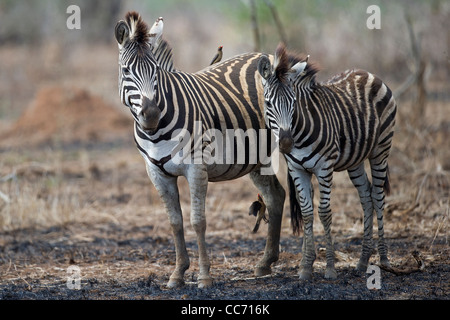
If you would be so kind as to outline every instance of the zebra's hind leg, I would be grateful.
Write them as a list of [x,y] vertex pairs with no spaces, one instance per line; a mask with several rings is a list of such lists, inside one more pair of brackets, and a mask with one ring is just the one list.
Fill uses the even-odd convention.
[[189,168],[189,172],[186,177],[188,181],[191,195],[191,213],[190,218],[191,224],[196,233],[199,253],[199,264],[198,287],[203,288],[210,287],[213,282],[209,272],[210,270],[210,263],[207,251],[205,238],[206,226],[205,203],[208,181],[208,176],[206,166],[199,164],[194,164]]
[[318,175],[318,179],[320,194],[320,201],[318,211],[319,217],[322,223],[324,229],[326,242],[326,259],[327,263],[325,275],[326,279],[337,279],[337,273],[335,267],[335,256],[334,247],[331,234],[332,214],[330,204],[331,190],[333,174],[333,170],[328,170],[324,172],[322,172]]
[[166,208],[174,239],[176,255],[176,264],[175,269],[168,281],[167,286],[170,288],[176,288],[184,285],[184,275],[190,264],[185,242],[183,226],[183,220],[181,208],[179,200],[179,193],[177,185],[177,178],[165,176],[158,168],[152,168],[147,165],[147,173],[159,194]]
[[265,249],[263,257],[256,266],[255,273],[256,276],[263,276],[271,273],[271,264],[279,259],[279,248],[281,227],[282,215],[285,197],[285,191],[277,179],[276,175],[261,175],[260,171],[254,171],[250,173],[251,179],[262,195],[262,196],[267,207],[269,217],[268,228],[268,232]]
[[381,161],[379,162],[375,159],[371,159],[370,162],[371,167],[372,179],[373,186],[371,195],[374,208],[377,215],[378,235],[378,251],[380,258],[380,264],[386,266],[390,266],[390,264],[387,255],[388,250],[385,242],[384,235],[384,226],[383,217],[385,202],[385,191],[388,192],[389,191],[388,172],[387,161]]
[[364,231],[361,256],[356,268],[357,270],[365,272],[367,268],[370,258],[373,252],[373,206],[371,193],[372,189],[371,185],[366,174],[363,161],[358,167],[347,171],[353,184],[357,188],[364,215]]

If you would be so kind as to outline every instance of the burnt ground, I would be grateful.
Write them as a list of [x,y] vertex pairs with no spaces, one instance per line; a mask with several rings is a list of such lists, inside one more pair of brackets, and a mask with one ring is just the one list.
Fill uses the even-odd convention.
[[[328,300],[429,299],[450,299],[450,270],[448,243],[445,237],[387,237],[392,264],[406,270],[415,264],[411,254],[412,243],[421,254],[425,266],[424,270],[400,276],[381,269],[381,289],[368,289],[367,280],[370,275],[356,272],[354,267],[359,256],[361,237],[351,237],[340,231],[335,238],[337,257],[338,279],[332,281],[323,279],[324,261],[323,238],[320,234],[316,239],[318,254],[313,280],[301,282],[298,278],[298,264],[301,257],[301,239],[287,234],[282,235],[280,260],[273,266],[273,275],[257,278],[253,277],[253,268],[264,251],[264,228],[256,235],[251,234],[249,219],[248,232],[244,234],[212,232],[207,237],[212,263],[212,275],[215,279],[213,287],[209,289],[198,289],[196,283],[197,257],[195,237],[188,232],[187,244],[191,259],[191,267],[186,274],[186,285],[179,289],[167,289],[165,285],[174,267],[175,255],[172,239],[168,233],[158,231],[154,224],[98,222],[94,223],[83,222],[45,228],[28,228],[1,233],[0,270],[0,299],[25,300],[59,299],[70,300],[87,299],[92,300],[129,299],[224,300],[277,300],[300,299]],[[67,281],[71,275],[67,269],[72,266],[80,267],[80,290],[70,289]],[[375,256],[373,263],[378,262]]]

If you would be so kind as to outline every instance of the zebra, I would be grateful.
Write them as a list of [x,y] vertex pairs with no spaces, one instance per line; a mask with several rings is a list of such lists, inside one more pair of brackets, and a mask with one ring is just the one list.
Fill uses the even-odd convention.
[[[253,163],[248,160],[248,155],[256,142],[247,137],[244,163],[208,164],[196,161],[176,163],[172,152],[181,142],[171,138],[177,130],[183,130],[191,134],[196,130],[195,124],[201,119],[201,132],[214,128],[224,132],[229,129],[246,131],[252,129],[258,132],[265,129],[263,114],[263,88],[257,66],[261,53],[252,53],[242,54],[213,65],[193,74],[178,71],[170,71],[160,66],[159,61],[168,61],[162,56],[156,61],[153,46],[158,36],[150,38],[148,27],[139,14],[133,11],[126,14],[125,19],[118,22],[115,29],[115,35],[119,50],[119,94],[122,103],[129,108],[134,119],[134,139],[137,147],[145,161],[147,174],[158,192],[164,204],[173,233],[176,255],[176,264],[167,284],[170,289],[184,285],[184,274],[190,263],[184,238],[183,221],[177,184],[178,177],[183,176],[188,180],[191,197],[191,209],[190,222],[196,233],[199,253],[199,273],[197,279],[199,288],[211,286],[210,265],[205,239],[206,222],[205,201],[208,182],[232,180],[249,174],[252,181],[259,190],[267,206],[269,215],[268,232],[264,254],[255,269],[255,276],[261,276],[271,273],[271,264],[278,260],[282,214],[285,197],[285,191],[274,174],[268,175],[262,173],[264,167],[261,161]],[[194,151],[188,156],[194,159]],[[208,146],[202,145],[203,150]],[[256,140],[261,138],[257,135]]]
[[[266,55],[261,57],[258,66],[264,87],[265,109],[265,120],[268,127],[274,130],[280,145],[279,150],[284,154],[288,167],[288,181],[293,232],[298,234],[300,227],[304,226],[303,254],[300,266],[300,279],[311,279],[315,256],[313,226],[313,188],[311,182],[312,175],[316,176],[320,193],[318,214],[325,230],[327,265],[324,278],[335,279],[337,275],[334,264],[334,248],[331,235],[332,214],[330,203],[333,172],[346,170],[353,184],[358,191],[364,214],[364,231],[361,256],[356,270],[366,271],[372,251],[373,210],[376,210],[378,226],[378,249],[381,264],[388,266],[387,247],[384,240],[383,213],[385,201],[385,194],[389,194],[390,188],[387,162],[393,138],[396,112],[396,103],[391,90],[376,76],[364,70],[349,70],[323,83],[316,82],[315,76],[319,69],[318,65],[308,61],[309,56],[295,54],[287,51],[283,43],[277,47],[273,66]],[[370,184],[364,166],[365,159],[369,161],[372,179]]]

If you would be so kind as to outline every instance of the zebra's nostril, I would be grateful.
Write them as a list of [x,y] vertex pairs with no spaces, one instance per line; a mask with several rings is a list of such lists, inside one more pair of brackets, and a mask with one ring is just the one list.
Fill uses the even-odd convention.
[[280,152],[285,153],[290,153],[293,147],[294,141],[291,132],[288,130],[284,130],[280,128],[279,137],[279,144]]
[[159,124],[159,120],[161,113],[159,109],[156,104],[149,99],[145,97],[144,96],[141,113],[139,115],[139,122],[142,127],[146,130],[155,130]]

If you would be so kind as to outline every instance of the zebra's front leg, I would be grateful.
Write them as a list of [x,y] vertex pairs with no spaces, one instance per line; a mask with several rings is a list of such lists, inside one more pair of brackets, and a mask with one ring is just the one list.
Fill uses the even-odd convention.
[[263,257],[256,266],[255,272],[255,276],[263,276],[271,273],[271,264],[278,260],[279,256],[279,249],[281,226],[283,209],[285,198],[285,192],[275,175],[262,175],[259,171],[255,171],[249,174],[254,184],[261,193],[268,210],[269,218],[268,232],[265,249]]
[[325,172],[321,172],[318,176],[318,180],[320,193],[320,200],[318,213],[324,229],[326,242],[326,259],[327,263],[325,275],[324,274],[325,278],[330,279],[337,279],[337,273],[335,267],[335,258],[334,247],[331,234],[332,213],[330,204],[331,190],[333,174],[333,170],[329,170]]
[[199,264],[198,287],[201,288],[210,287],[212,284],[212,279],[209,272],[210,270],[210,261],[207,253],[205,237],[206,227],[205,203],[208,181],[208,176],[206,166],[199,164],[195,164],[190,167],[186,178],[187,178],[189,184],[191,196],[191,214],[190,219],[192,227],[196,233],[199,253]]
[[158,192],[165,206],[168,216],[174,238],[176,255],[176,266],[174,271],[168,280],[167,287],[172,288],[180,287],[184,285],[184,275],[190,264],[185,242],[183,224],[183,220],[176,177],[167,177],[157,168],[152,168],[147,165],[147,172],[151,180]]
[[302,280],[308,280],[312,279],[313,268],[313,264],[316,258],[313,229],[314,212],[313,197],[313,191],[311,181],[312,174],[302,170],[298,170],[290,172],[298,194],[298,199],[301,209],[302,217],[304,225],[303,231],[304,231],[302,251],[302,258],[300,264],[299,278]]

